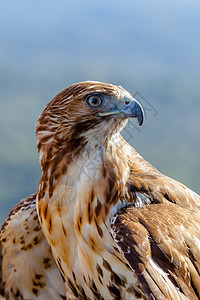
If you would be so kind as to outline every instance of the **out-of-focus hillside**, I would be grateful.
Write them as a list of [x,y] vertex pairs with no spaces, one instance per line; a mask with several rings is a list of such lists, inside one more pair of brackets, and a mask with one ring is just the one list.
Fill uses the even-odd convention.
[[[1,141],[0,160],[0,222],[2,223],[12,206],[23,197],[36,191],[40,173],[34,133],[36,120],[47,103],[62,89],[75,82],[86,80],[99,80],[121,85],[139,98],[146,108],[146,120],[144,126],[138,130],[131,123],[125,133],[129,141],[144,157],[161,171],[171,177],[176,178],[200,194],[200,124],[199,120],[200,110],[200,37],[199,33],[200,23],[200,1],[139,1],[132,0],[118,1],[95,1],[85,0],[68,1],[66,0],[33,2],[19,1],[3,1],[0,5],[0,134]],[[158,112],[154,117],[154,109]]]

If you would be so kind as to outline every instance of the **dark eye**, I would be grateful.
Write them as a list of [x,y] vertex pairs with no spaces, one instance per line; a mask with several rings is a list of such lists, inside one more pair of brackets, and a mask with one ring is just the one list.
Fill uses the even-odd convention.
[[98,95],[92,95],[87,98],[87,102],[90,106],[94,107],[98,107],[102,104],[102,100],[100,96]]

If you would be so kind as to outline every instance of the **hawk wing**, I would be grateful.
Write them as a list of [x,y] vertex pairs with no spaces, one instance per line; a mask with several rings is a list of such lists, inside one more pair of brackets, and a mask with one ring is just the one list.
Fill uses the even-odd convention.
[[127,187],[127,198],[132,199],[133,205],[122,209],[112,218],[111,228],[113,236],[120,250],[131,267],[136,273],[141,286],[141,290],[145,292],[147,299],[200,299],[200,197],[195,193],[182,184],[174,180],[163,175],[147,162],[132,148],[131,152],[134,156],[134,161],[130,157],[131,171]]
[[200,215],[198,210],[194,210],[190,208],[184,208],[169,202],[167,203],[160,203],[148,205],[141,207],[130,206],[122,209],[111,219],[111,232],[120,250],[131,267],[136,272],[141,289],[145,294],[148,299],[200,299]]
[[65,299],[65,290],[63,280],[55,263],[49,246],[42,232],[39,222],[36,209],[36,195],[34,194],[23,200],[11,210],[10,214],[4,224],[0,233],[0,237],[2,252],[2,273],[1,294],[5,296],[8,299]]

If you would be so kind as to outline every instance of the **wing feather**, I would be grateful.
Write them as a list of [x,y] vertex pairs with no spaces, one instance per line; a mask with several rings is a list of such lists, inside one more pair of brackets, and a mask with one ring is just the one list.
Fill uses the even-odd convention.
[[200,219],[197,211],[187,208],[183,208],[169,202],[169,203],[152,204],[138,208],[133,206],[122,209],[112,218],[111,227],[112,234],[120,250],[130,265],[136,273],[141,284],[148,298],[163,299],[163,297],[170,299],[200,299],[200,272],[199,268],[200,258]]
[[42,300],[49,299],[65,299],[65,290],[63,280],[55,263],[49,247],[40,227],[39,221],[37,216],[36,207],[36,195],[34,194],[21,201],[20,203],[13,208],[3,226],[0,235],[0,239],[2,250],[2,276],[3,284],[0,286],[2,295],[5,295],[6,299],[38,299]]

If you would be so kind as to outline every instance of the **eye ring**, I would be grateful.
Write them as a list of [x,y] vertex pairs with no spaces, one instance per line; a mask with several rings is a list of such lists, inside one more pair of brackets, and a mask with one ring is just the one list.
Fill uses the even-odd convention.
[[103,101],[100,95],[94,94],[93,95],[89,95],[86,100],[88,104],[89,105],[96,108],[100,106],[101,105]]

